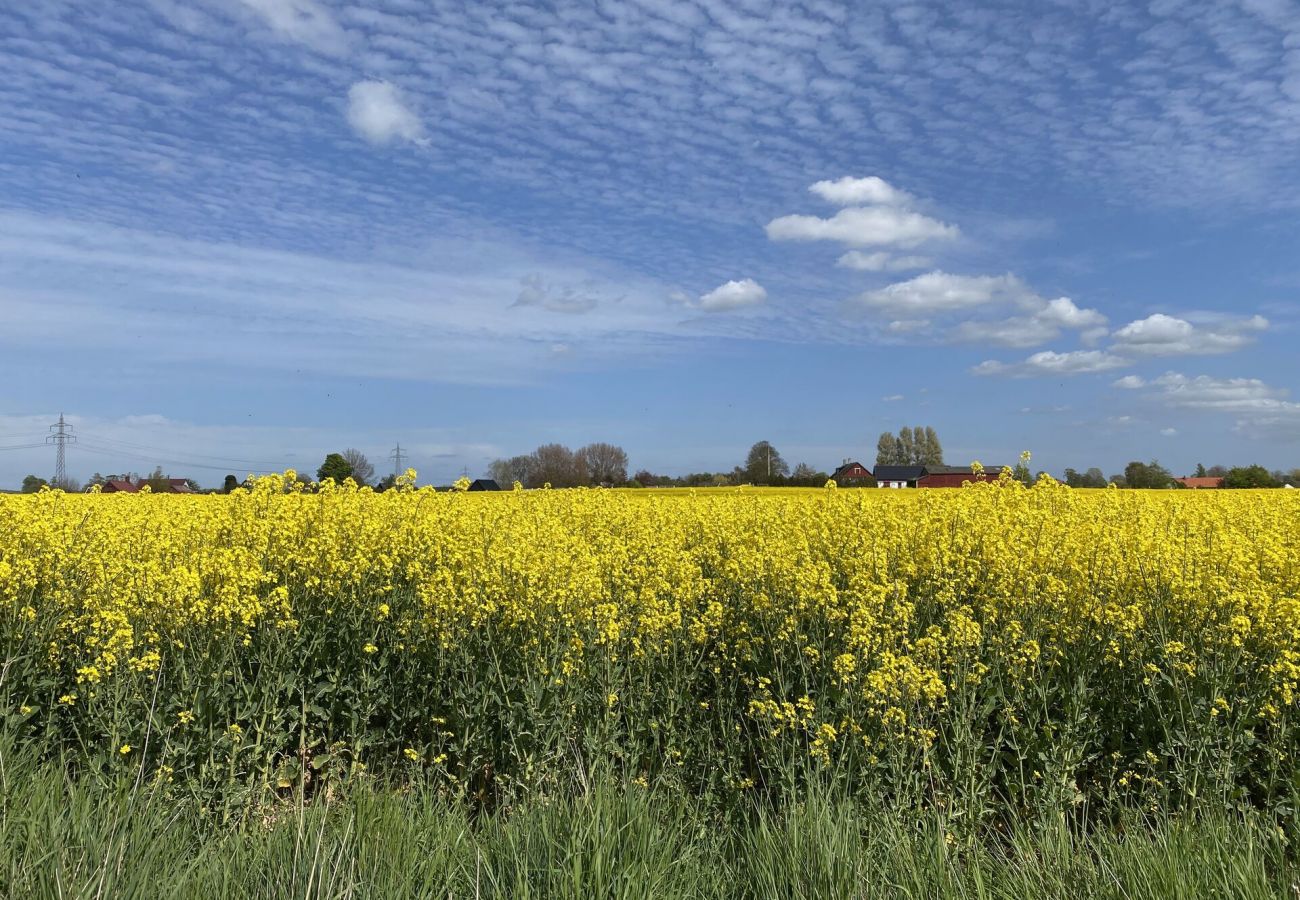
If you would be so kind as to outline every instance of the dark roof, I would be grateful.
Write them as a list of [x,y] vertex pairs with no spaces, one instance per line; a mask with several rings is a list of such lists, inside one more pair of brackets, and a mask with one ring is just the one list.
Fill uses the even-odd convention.
[[475,479],[467,490],[474,491],[500,491],[501,489],[497,482],[492,479]]
[[857,467],[861,467],[870,477],[871,471],[867,466],[855,461],[848,461],[836,469],[831,476],[832,480],[837,479],[848,470]]
[[104,482],[101,491],[106,490],[110,492],[124,492],[133,493],[138,491],[138,487],[129,480],[117,479],[109,479]]
[[[955,474],[972,475],[972,470],[970,466],[927,465],[924,467],[926,475],[944,475]],[[986,471],[992,471],[995,475],[1001,469],[986,469]]]
[[921,477],[926,471],[926,467],[919,465],[877,465],[874,471],[874,476],[877,481],[914,481]]

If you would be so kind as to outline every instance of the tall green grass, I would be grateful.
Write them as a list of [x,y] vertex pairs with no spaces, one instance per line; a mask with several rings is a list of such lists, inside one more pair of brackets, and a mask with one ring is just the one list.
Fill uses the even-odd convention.
[[1108,828],[1081,832],[1058,819],[1017,824],[974,841],[956,841],[938,812],[909,817],[820,789],[798,804],[718,813],[671,786],[642,787],[599,776],[560,796],[536,795],[513,809],[475,815],[472,807],[420,786],[395,788],[364,777],[303,797],[222,810],[122,775],[99,780],[69,776],[64,768],[26,753],[0,752],[0,897],[11,898],[404,898],[486,897],[743,898],[1295,898],[1297,875],[1283,834],[1254,815],[1140,819],[1135,816]]

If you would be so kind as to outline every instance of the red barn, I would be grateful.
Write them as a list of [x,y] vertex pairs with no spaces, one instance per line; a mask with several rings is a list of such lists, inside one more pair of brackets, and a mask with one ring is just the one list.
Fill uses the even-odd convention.
[[954,488],[977,481],[996,479],[997,473],[1001,471],[1000,467],[986,467],[984,473],[976,476],[969,467],[958,467],[934,465],[926,465],[924,473],[917,481],[917,488]]
[[104,482],[101,488],[101,493],[114,493],[118,492],[131,493],[138,493],[138,486],[128,479],[109,479]]

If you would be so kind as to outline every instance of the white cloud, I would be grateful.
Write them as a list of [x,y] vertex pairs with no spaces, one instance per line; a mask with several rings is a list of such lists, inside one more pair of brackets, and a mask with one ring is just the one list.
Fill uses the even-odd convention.
[[1088,350],[1067,352],[1043,351],[1033,354],[1021,363],[1007,363],[991,360],[983,362],[972,369],[973,374],[984,376],[1028,377],[1058,375],[1073,375],[1100,372],[1129,365],[1127,360],[1102,351]]
[[837,261],[836,266],[862,271],[903,271],[924,268],[930,266],[932,262],[929,258],[920,256],[894,256],[884,251],[868,252],[852,250],[843,254]]
[[1241,349],[1254,341],[1254,335],[1268,328],[1269,322],[1258,314],[1248,319],[1230,320],[1197,325],[1185,319],[1158,313],[1144,319],[1133,321],[1112,334],[1114,350],[1136,356],[1206,355],[1226,353]]
[[747,278],[740,280],[731,280],[699,297],[698,308],[706,312],[722,312],[760,305],[766,301],[767,291],[753,279]]
[[1171,437],[1177,436],[1178,432],[1176,428],[1171,427],[1167,427],[1160,430],[1160,433],[1162,436]]
[[934,271],[860,295],[857,299],[857,304],[870,309],[899,315],[930,314],[970,310],[984,306],[1034,306],[1034,295],[1018,278],[1009,274],[998,276],[966,276]]
[[423,127],[418,118],[408,106],[396,87],[387,81],[366,80],[355,83],[349,90],[347,116],[349,124],[364,138],[374,144],[385,144],[399,139],[419,143],[423,142]]
[[1139,389],[1145,386],[1146,382],[1141,376],[1135,375],[1128,375],[1120,378],[1113,382],[1113,386],[1125,389]]
[[846,176],[834,181],[824,180],[815,183],[809,187],[809,191],[830,202],[841,206],[910,206],[914,199],[907,193],[896,188],[877,176],[871,176],[860,178]]
[[[929,324],[922,316],[948,315],[970,316],[943,332],[949,341],[1016,347],[1036,346],[1059,337],[1063,330],[1081,330],[1086,338],[1105,328],[1106,317],[1096,310],[1081,308],[1068,298],[1044,299],[1013,275],[987,276],[965,276],[936,271],[860,295],[856,301],[859,306],[894,317],[889,330],[900,331],[896,323],[918,321]],[[995,318],[988,313],[1009,310],[1021,311],[1019,315]]]
[[894,394],[880,398],[885,402],[896,402],[901,401],[905,399],[904,395],[898,394]]
[[910,248],[931,240],[956,238],[960,233],[956,227],[918,213],[898,208],[878,206],[874,207],[853,207],[842,209],[829,218],[806,215],[787,215],[771,220],[766,227],[767,236],[772,240],[812,241],[829,240],[852,246],[894,246]]
[[341,55],[347,51],[347,35],[328,10],[315,0],[239,0],[247,7],[258,13],[276,32],[323,53],[331,55]]

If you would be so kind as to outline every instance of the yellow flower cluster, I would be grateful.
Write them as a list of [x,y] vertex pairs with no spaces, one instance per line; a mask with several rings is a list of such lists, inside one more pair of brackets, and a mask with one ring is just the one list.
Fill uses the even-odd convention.
[[[590,677],[623,660],[688,667],[711,685],[731,678],[744,687],[738,715],[767,740],[797,735],[813,759],[890,735],[925,744],[955,692],[996,681],[1007,696],[1056,671],[1149,686],[1214,670],[1213,716],[1246,701],[1273,718],[1290,713],[1300,684],[1300,498],[1289,492],[1077,491],[1045,481],[1029,489],[1008,481],[933,491],[510,491],[492,495],[404,488],[383,493],[329,484],[308,493],[290,475],[263,479],[228,496],[37,495],[0,497],[0,607],[13,611],[3,622],[20,640],[40,632],[47,671],[67,673],[55,694],[64,702],[116,675],[145,678],[196,641],[218,639],[247,644],[258,634],[295,632],[307,615],[348,622],[363,660],[376,669],[400,665],[400,657],[456,648],[489,631],[498,646],[533,662],[551,685]],[[613,717],[634,705],[635,686],[602,682],[597,706]],[[703,716],[722,694],[713,688],[684,699]],[[170,715],[184,725],[196,716],[187,707]]]

